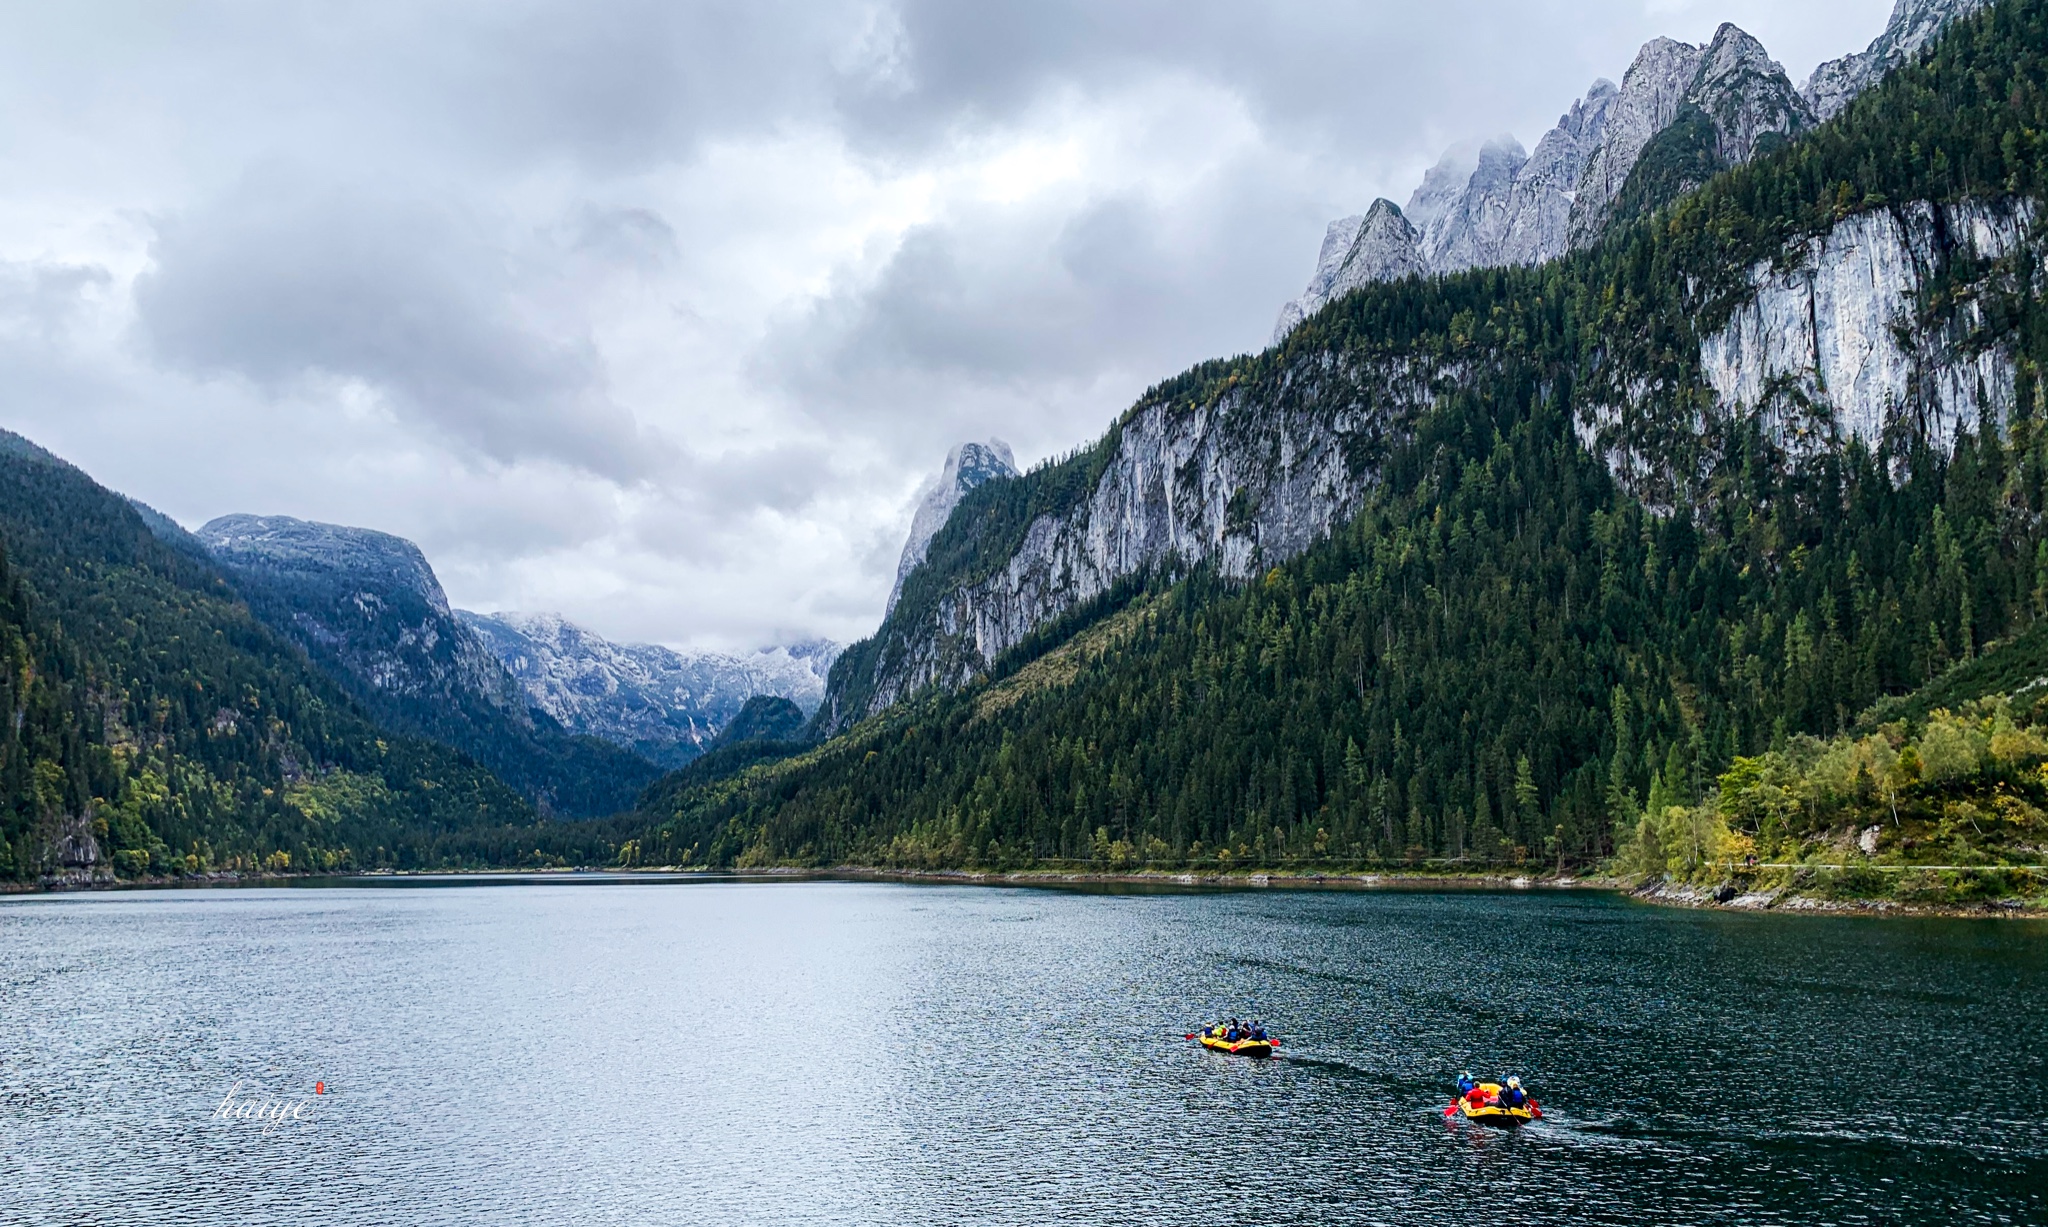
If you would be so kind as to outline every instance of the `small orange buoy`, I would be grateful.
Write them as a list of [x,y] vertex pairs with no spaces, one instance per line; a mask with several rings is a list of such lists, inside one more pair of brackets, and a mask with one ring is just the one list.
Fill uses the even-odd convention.
[[315,1093],[318,1095],[324,1094],[324,1081],[316,1081]]

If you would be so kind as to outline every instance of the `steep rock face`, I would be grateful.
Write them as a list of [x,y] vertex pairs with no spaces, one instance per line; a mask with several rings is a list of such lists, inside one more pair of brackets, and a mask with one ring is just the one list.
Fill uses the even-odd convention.
[[1819,65],[1801,92],[1818,119],[1829,119],[1891,69],[1911,60],[1947,23],[1985,7],[1991,0],[1898,0],[1885,30],[1864,50]]
[[[1944,450],[1982,415],[2003,423],[2013,404],[2016,362],[2008,340],[1991,333],[1986,308],[2040,262],[2033,240],[2037,207],[2026,201],[1915,202],[1854,215],[1773,260],[1759,262],[1747,272],[1748,290],[1724,321],[1699,339],[1699,376],[1712,395],[1712,409],[1683,426],[1687,432],[1712,440],[1731,422],[1759,420],[1767,438],[1796,460],[1836,448],[1853,438],[1868,444],[1917,438]],[[1639,384],[1622,400],[1584,415],[1580,436],[1631,489],[1657,502],[1670,484],[1669,450],[1658,446],[1649,427],[1674,401],[1667,390]]]
[[1431,227],[1466,189],[1479,161],[1481,142],[1471,141],[1452,146],[1426,174],[1402,211],[1411,225],[1423,232]]
[[1432,271],[1447,272],[1499,263],[1502,250],[1509,238],[1511,199],[1517,176],[1529,158],[1516,138],[1504,134],[1484,144],[1465,186],[1424,231],[1421,242],[1422,263]]
[[951,451],[940,474],[921,502],[914,516],[886,609],[893,609],[908,575],[924,558],[931,539],[943,525],[963,495],[989,480],[1017,476],[1014,457],[1009,446],[998,438],[986,441],[962,443]]
[[1039,515],[1029,523],[1016,550],[994,572],[945,594],[933,608],[884,623],[869,690],[826,712],[826,730],[842,729],[927,685],[956,686],[984,669],[1040,626],[1147,569],[1214,560],[1223,574],[1242,578],[1304,550],[1357,510],[1385,454],[1456,373],[1415,358],[1340,362],[1327,352],[1305,356],[1289,375],[1283,404],[1256,403],[1233,389],[1210,404],[1162,403],[1140,408],[1123,421],[1110,444],[1114,450],[1086,497],[1061,513]]
[[1576,192],[1569,222],[1569,236],[1574,247],[1594,240],[1605,224],[1610,204],[1621,191],[1645,146],[1674,121],[1700,66],[1702,49],[1661,36],[1645,45],[1627,72],[1608,114],[1602,144],[1589,161]]
[[2018,251],[2033,230],[2034,208],[2025,202],[1936,204],[1916,203],[1854,216],[1803,245],[1792,262],[1763,262],[1749,271],[1756,296],[1701,344],[1701,369],[1726,414],[1761,413],[1785,426],[1779,433],[1789,444],[1804,423],[1818,417],[1840,440],[1853,437],[1875,446],[1889,431],[1904,427],[1944,450],[1985,411],[2001,423],[2012,403],[2015,357],[2001,344],[1983,342],[1984,306],[1981,296],[1969,295],[1953,316],[1929,318],[1919,306],[1937,280],[1965,265],[1994,264]]
[[1283,306],[1273,338],[1275,344],[1303,320],[1328,302],[1360,286],[1376,281],[1391,280],[1425,271],[1420,249],[1421,237],[1395,204],[1383,198],[1376,200],[1364,216],[1333,222],[1325,240],[1325,259],[1332,239],[1348,233],[1349,244],[1334,262],[1320,261],[1317,275],[1302,297]]
[[616,644],[555,614],[504,613],[487,615],[458,611],[458,618],[479,635],[520,686],[528,701],[570,730],[631,748],[659,765],[675,767],[697,756],[755,695],[776,695],[793,701],[806,712],[816,709],[823,695],[824,680],[840,649],[828,641],[811,641],[740,657],[714,653],[685,654],[660,645]]
[[1506,232],[1492,261],[1501,264],[1535,264],[1557,256],[1568,250],[1570,211],[1586,169],[1604,139],[1608,113],[1619,91],[1613,83],[1600,78],[1541,141],[1516,176],[1508,202]]
[[1716,134],[1715,152],[1723,166],[1738,166],[1772,145],[1815,125],[1812,109],[1793,87],[1782,66],[1770,58],[1761,43],[1729,22],[1723,24],[1706,50],[1684,100],[1711,118]]
[[294,636],[325,649],[349,675],[376,691],[414,698],[464,694],[503,710],[515,721],[525,721],[525,706],[491,653],[454,620],[443,590],[421,551],[411,541],[373,530],[303,521],[288,516],[235,515],[210,520],[194,534],[220,564],[286,601]]

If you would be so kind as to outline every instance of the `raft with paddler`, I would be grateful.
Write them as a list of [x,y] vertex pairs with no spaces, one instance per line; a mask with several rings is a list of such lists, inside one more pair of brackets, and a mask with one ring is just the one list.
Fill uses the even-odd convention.
[[1278,1039],[1270,1036],[1261,1021],[1244,1022],[1234,1019],[1216,1023],[1195,1033],[1188,1033],[1186,1038],[1199,1041],[1203,1046],[1212,1050],[1250,1057],[1268,1057],[1273,1055],[1280,1045]]
[[1527,1094],[1518,1077],[1511,1076],[1503,1083],[1475,1081],[1468,1071],[1458,1079],[1459,1096],[1442,1112],[1446,1120],[1460,1114],[1466,1119],[1490,1126],[1512,1128],[1542,1117],[1540,1106]]

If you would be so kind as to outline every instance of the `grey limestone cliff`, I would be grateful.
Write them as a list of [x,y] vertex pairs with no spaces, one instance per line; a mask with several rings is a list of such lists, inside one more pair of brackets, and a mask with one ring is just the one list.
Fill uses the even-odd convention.
[[1526,152],[1513,136],[1504,134],[1484,143],[1462,191],[1455,195],[1422,232],[1420,247],[1423,265],[1432,271],[1445,272],[1500,263],[1500,253],[1510,237],[1511,199],[1518,174],[1529,159]]
[[[1420,249],[1421,237],[1398,207],[1384,198],[1376,200],[1365,215],[1331,223],[1316,276],[1302,296],[1284,305],[1273,338],[1276,343],[1304,319],[1326,303],[1362,285],[1420,273],[1425,268]],[[1344,244],[1333,259],[1330,254],[1336,240]]]
[[1815,115],[1822,120],[1832,117],[1891,69],[1911,60],[1947,23],[1985,7],[1991,0],[1898,0],[1885,29],[1866,49],[1819,65],[1801,91]]
[[1701,48],[1660,36],[1644,46],[1625,75],[1608,116],[1602,144],[1590,160],[1576,192],[1569,224],[1569,236],[1573,245],[1581,245],[1596,237],[1605,223],[1608,207],[1621,191],[1645,146],[1674,120],[1701,62]]
[[1596,80],[1584,98],[1576,103],[1542,139],[1515,177],[1508,201],[1505,233],[1490,263],[1527,265],[1553,258],[1567,250],[1571,209],[1586,168],[1604,140],[1608,114],[1619,92],[1610,80]]
[[825,727],[839,730],[927,685],[957,686],[981,671],[1038,627],[1143,571],[1212,561],[1226,576],[1245,577],[1303,551],[1356,510],[1389,451],[1459,372],[1419,357],[1343,358],[1319,351],[1291,366],[1283,403],[1271,404],[1235,388],[1206,403],[1170,400],[1149,403],[1128,414],[1105,446],[1113,449],[1085,497],[1062,511],[1042,513],[1029,523],[1007,561],[990,573],[946,593],[931,608],[901,609],[883,624],[869,686],[829,712]]
[[924,559],[932,537],[939,531],[963,495],[990,480],[1017,476],[1014,455],[1007,443],[993,438],[985,442],[967,442],[952,448],[939,475],[929,486],[914,515],[886,607],[893,610],[907,577]]
[[1580,436],[1633,492],[1659,504],[1698,473],[1671,472],[1669,406],[1678,402],[1705,406],[1679,428],[1709,445],[1693,463],[1711,462],[1714,441],[1728,437],[1731,424],[1754,422],[1794,462],[1837,449],[1853,438],[1869,445],[1919,440],[1943,452],[1981,419],[2003,424],[2015,400],[2016,354],[1992,324],[1993,304],[2018,292],[2042,261],[2035,202],[1967,200],[1953,203],[1910,202],[1856,214],[1748,270],[1746,290],[1723,320],[1709,325],[1698,341],[1698,379],[1712,395],[1680,401],[1672,388],[1639,380],[1583,412]]

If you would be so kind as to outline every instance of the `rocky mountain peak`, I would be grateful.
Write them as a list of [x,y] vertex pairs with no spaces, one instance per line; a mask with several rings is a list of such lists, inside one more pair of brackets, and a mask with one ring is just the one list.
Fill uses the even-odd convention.
[[1740,165],[1759,152],[1771,136],[1788,137],[1815,125],[1813,109],[1796,91],[1780,64],[1771,59],[1760,42],[1731,23],[1723,23],[1703,55],[1686,99],[1712,119],[1717,134],[1716,152],[1724,165]]
[[1569,237],[1573,246],[1585,245],[1597,237],[1607,221],[1609,207],[1628,179],[1646,145],[1672,122],[1696,79],[1704,53],[1701,48],[1661,36],[1644,45],[1626,74],[1608,111],[1603,141],[1588,163],[1576,192],[1569,222]]
[[1410,224],[1422,232],[1434,224],[1467,187],[1479,161],[1481,142],[1467,141],[1454,146],[1445,152],[1436,164],[1430,168],[1402,211]]
[[215,558],[232,567],[261,571],[268,575],[304,583],[359,585],[367,581],[413,594],[444,618],[451,612],[444,592],[421,550],[407,539],[369,529],[305,521],[291,517],[232,514],[209,521],[194,534]]
[[1570,210],[1585,169],[1604,138],[1608,113],[1619,91],[1615,84],[1601,77],[1559,120],[1557,125],[1543,137],[1517,175],[1509,198],[1506,232],[1495,255],[1500,264],[1533,264],[1554,256],[1567,248]]
[[1910,60],[1950,22],[1984,8],[1991,0],[1898,0],[1884,31],[1864,50],[1818,66],[1801,92],[1817,119],[1824,121],[1836,114],[1859,94],[1893,68]]
[[1421,244],[1423,260],[1432,271],[1447,272],[1498,262],[1499,252],[1508,232],[1509,200],[1516,177],[1528,159],[1525,149],[1513,135],[1502,134],[1481,145],[1472,171],[1463,187],[1424,230]]
[[886,609],[893,610],[907,576],[923,561],[931,540],[941,529],[962,497],[969,491],[992,479],[1017,476],[1014,457],[1008,443],[992,438],[984,442],[964,442],[950,451],[940,474],[928,488],[916,512],[899,563],[897,574]]
[[[1426,271],[1420,249],[1421,237],[1396,204],[1384,198],[1378,198],[1363,217],[1348,218],[1331,224],[1315,278],[1301,297],[1283,305],[1273,337],[1275,344],[1320,306],[1356,288],[1375,281],[1390,280]],[[1331,238],[1337,236],[1341,225],[1350,242],[1333,260],[1328,258]]]
[[841,645],[819,638],[739,656],[713,652],[685,652],[655,644],[618,644],[555,613],[502,612],[486,615],[457,610],[457,618],[480,639],[514,679],[528,702],[571,731],[597,737],[631,749],[661,766],[677,767],[695,757],[756,695],[777,695],[807,712],[816,708]]

